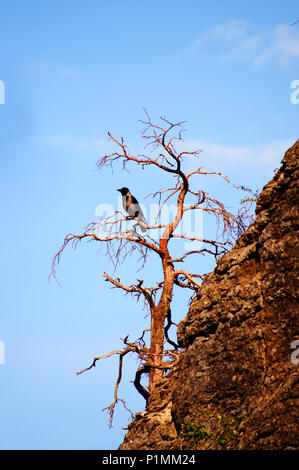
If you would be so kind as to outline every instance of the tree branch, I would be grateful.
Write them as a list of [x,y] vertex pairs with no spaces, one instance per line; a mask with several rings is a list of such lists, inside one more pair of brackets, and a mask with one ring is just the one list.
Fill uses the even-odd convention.
[[187,179],[189,179],[192,175],[196,174],[205,175],[217,175],[223,178],[223,179],[229,183],[230,183],[229,179],[220,172],[202,172],[200,167],[199,169],[191,172],[187,175]]
[[[189,284],[190,283],[196,288],[200,289],[201,287],[201,285],[192,278],[195,277],[201,277],[200,275],[192,274],[192,275],[182,270],[178,270],[174,272],[174,279],[176,279],[178,275],[182,275],[186,277],[185,278],[189,280]],[[186,287],[190,287],[187,283]]]
[[176,325],[176,324],[172,322],[171,315],[171,309],[169,308],[166,318],[167,320],[167,324],[164,328],[164,334],[167,341],[170,344],[176,349],[174,350],[178,350],[178,346],[176,343],[169,339],[168,334],[168,330],[170,329],[171,325]]
[[105,272],[104,275],[105,278],[116,287],[133,294],[135,293],[139,294],[138,297],[138,301],[141,294],[142,294],[147,302],[150,308],[154,308],[155,304],[152,293],[157,290],[161,288],[162,287],[142,287],[142,285],[143,281],[139,281],[139,284],[137,285],[126,286],[125,284],[121,283],[118,279],[114,279]]
[[139,367],[136,372],[134,382],[133,382],[135,387],[137,390],[145,399],[147,401],[149,397],[149,393],[147,389],[141,385],[141,378],[143,374],[148,374],[150,371],[150,367],[146,365],[142,365],[144,366]]
[[[111,284],[111,288],[118,288],[137,297],[137,301],[141,298],[151,314],[151,330],[144,330],[142,336],[134,342],[129,342],[127,335],[123,340],[124,348],[116,350],[102,356],[95,357],[91,365],[76,373],[79,375],[95,367],[98,360],[119,355],[118,375],[115,384],[113,402],[107,408],[109,415],[109,425],[111,426],[116,405],[120,402],[133,415],[122,399],[117,396],[122,377],[123,358],[130,352],[136,353],[140,362],[135,375],[134,385],[138,392],[147,400],[150,393],[166,372],[176,366],[180,356],[179,345],[169,339],[168,332],[172,324],[170,306],[173,294],[174,284],[180,287],[191,289],[193,293],[192,298],[197,295],[201,285],[197,280],[204,278],[200,275],[189,273],[183,270],[175,270],[174,263],[184,262],[187,257],[196,254],[212,254],[216,258],[227,251],[227,245],[232,243],[228,238],[245,227],[245,220],[248,215],[248,206],[236,216],[227,211],[221,202],[210,197],[208,193],[198,188],[192,190],[191,183],[195,180],[194,176],[207,175],[217,175],[229,183],[229,179],[220,172],[214,171],[203,171],[201,166],[187,174],[181,169],[184,157],[198,157],[200,151],[185,151],[177,152],[174,145],[175,141],[182,141],[182,122],[172,123],[163,116],[161,125],[154,124],[145,109],[146,118],[142,122],[145,126],[142,136],[146,143],[145,147],[150,146],[156,154],[152,156],[140,154],[136,156],[131,155],[123,138],[117,138],[109,132],[109,138],[116,146],[116,151],[102,157],[96,164],[99,169],[106,167],[113,169],[114,165],[120,163],[124,171],[131,162],[144,168],[150,165],[174,177],[176,182],[149,195],[158,199],[158,214],[154,224],[150,225],[133,216],[129,216],[117,210],[112,214],[88,225],[82,234],[69,233],[65,238],[62,245],[52,260],[51,275],[56,279],[55,267],[59,262],[64,249],[70,244],[75,248],[81,240],[100,242],[100,246],[104,246],[108,257],[115,268],[135,252],[139,255],[143,267],[150,252],[154,252],[160,256],[164,277],[163,281],[152,286],[144,286],[144,281],[138,278],[135,284],[127,285],[104,272],[104,278]],[[221,241],[208,239],[175,232],[186,212],[199,209],[214,216],[218,225],[224,226]],[[205,248],[186,252],[175,258],[170,255],[168,245],[169,239],[179,239],[205,243]],[[161,221],[162,210],[172,197],[175,202],[175,213],[171,221]],[[150,231],[163,229],[158,241],[149,235]],[[149,374],[149,390],[141,384],[143,374]],[[147,347],[144,337],[145,331],[151,331],[150,347]],[[136,231],[136,225],[144,227],[147,232],[143,235]],[[133,228],[127,227],[127,221],[135,221]],[[175,350],[164,349],[167,341]],[[162,289],[160,299],[156,303],[156,294]],[[190,196],[190,204],[184,202]]]

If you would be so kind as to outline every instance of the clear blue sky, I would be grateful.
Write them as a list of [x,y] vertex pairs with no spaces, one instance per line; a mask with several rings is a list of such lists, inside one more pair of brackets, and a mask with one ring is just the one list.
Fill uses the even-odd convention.
[[[115,449],[122,442],[129,415],[118,407],[112,430],[107,429],[107,415],[100,411],[111,403],[117,371],[117,358],[106,359],[88,373],[76,376],[75,372],[89,365],[95,355],[104,354],[121,346],[121,339],[129,332],[133,340],[148,324],[148,318],[134,300],[108,288],[102,277],[104,271],[112,272],[112,267],[94,244],[82,243],[75,252],[70,248],[65,252],[57,272],[62,287],[48,280],[51,259],[68,232],[80,232],[95,216],[96,207],[103,202],[117,205],[116,187],[131,186],[140,201],[161,183],[153,176],[95,171],[95,161],[112,148],[107,141],[107,130],[126,138],[132,150],[140,148],[140,126],[137,122],[146,107],[154,120],[163,114],[173,121],[187,120],[185,138],[187,148],[202,148],[202,164],[209,170],[221,169],[233,182],[261,189],[271,178],[285,151],[298,138],[299,106],[291,102],[291,83],[299,78],[299,25],[289,26],[299,18],[298,2],[294,1],[171,1],[50,1],[1,1],[0,10],[0,79],[5,83],[5,104],[0,104],[1,194],[1,262],[0,339],[5,345],[5,364],[0,365],[0,449]],[[125,365],[123,380],[119,392],[134,412],[143,411],[144,399],[138,396],[132,384],[136,362],[133,356]],[[208,185],[210,193],[221,197],[230,206],[235,206],[240,196],[213,178]],[[133,282],[136,276],[136,259],[118,269],[119,278]],[[177,322],[187,313],[186,296],[178,293],[173,316]],[[154,260],[137,277],[157,279],[158,269]],[[191,268],[200,273],[213,268],[213,262],[198,260]],[[204,230],[209,232],[209,222],[205,222]]]

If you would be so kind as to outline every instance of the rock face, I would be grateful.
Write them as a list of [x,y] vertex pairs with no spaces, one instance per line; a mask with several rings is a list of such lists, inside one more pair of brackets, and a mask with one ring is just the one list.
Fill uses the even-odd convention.
[[179,365],[164,378],[152,394],[143,413],[138,413],[119,449],[299,449],[299,364],[299,331],[298,290],[297,278],[298,268],[298,174],[299,140],[286,153],[281,166],[270,183],[265,186],[257,201],[255,222],[238,240],[234,247],[219,260],[214,271],[205,277],[198,298],[192,302],[188,315],[180,322],[177,333],[179,344],[185,348]]

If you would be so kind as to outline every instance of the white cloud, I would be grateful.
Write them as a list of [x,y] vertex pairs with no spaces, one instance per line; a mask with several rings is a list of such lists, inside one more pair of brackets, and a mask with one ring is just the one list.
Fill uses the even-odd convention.
[[248,22],[239,20],[229,20],[223,24],[217,25],[211,28],[206,29],[202,33],[194,42],[191,48],[196,51],[213,55],[215,54],[225,61],[246,59],[250,56],[260,47],[262,39],[259,35],[250,33],[250,25]]
[[68,65],[61,63],[58,61],[47,58],[41,58],[37,60],[30,63],[29,68],[30,73],[36,77],[45,76],[52,78],[67,79],[75,78],[79,79],[82,75],[82,71],[78,69]]
[[248,28],[249,24],[248,22],[240,20],[230,20],[222,24],[206,29],[197,39],[194,45],[196,46],[200,46],[206,41],[220,40],[224,40],[228,44],[232,44],[236,40],[240,40],[246,36],[245,30]]
[[271,35],[270,44],[261,51],[257,56],[254,61],[255,65],[259,65],[264,62],[270,59],[274,59],[278,63],[282,65],[288,64],[292,60],[299,57],[299,30],[289,25],[278,25],[274,30]]
[[252,26],[249,22],[240,20],[230,20],[222,24],[204,30],[194,42],[191,49],[197,53],[209,55],[215,57],[223,61],[248,61],[257,66],[262,64],[271,59],[276,63],[280,65],[289,64],[295,58],[299,58],[299,31],[296,27],[284,24],[276,26],[271,32],[254,32]]
[[99,138],[85,138],[79,137],[66,133],[57,133],[57,134],[45,136],[38,136],[34,137],[33,142],[34,144],[51,147],[51,148],[60,149],[77,153],[87,152],[92,153],[98,153],[103,150],[103,146],[107,146],[107,142],[103,139]]
[[239,145],[230,145],[212,142],[202,138],[191,140],[187,140],[180,144],[181,150],[185,149],[186,150],[191,151],[199,149],[203,151],[201,153],[203,165],[216,167],[218,165],[236,164],[245,167],[256,167],[263,166],[270,167],[274,165],[278,165],[289,147],[294,144],[296,139],[280,138],[267,143],[262,144],[238,146]]
[[[244,169],[256,169],[260,168],[264,171],[271,171],[279,165],[287,149],[294,144],[297,138],[279,138],[265,143],[250,145],[240,145],[228,144],[209,140],[202,137],[192,139],[188,139],[176,143],[176,147],[177,151],[188,151],[201,150],[199,164],[204,166],[207,170],[214,171],[225,168],[229,166],[240,167]],[[66,133],[58,133],[53,135],[35,137],[33,140],[34,144],[54,149],[59,149],[63,151],[68,155],[84,155],[84,157],[94,159],[95,155],[97,156],[106,152],[111,153],[111,144],[108,139],[79,137]],[[189,159],[186,156],[186,164]],[[194,161],[192,167],[194,170]]]

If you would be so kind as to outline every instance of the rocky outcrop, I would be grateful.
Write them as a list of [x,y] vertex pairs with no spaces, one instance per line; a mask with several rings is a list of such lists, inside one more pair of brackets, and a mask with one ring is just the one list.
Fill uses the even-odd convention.
[[299,140],[286,153],[281,166],[272,180],[264,188],[257,201],[255,222],[238,240],[234,247],[219,260],[214,271],[205,277],[198,298],[192,302],[188,314],[179,324],[177,333],[179,344],[185,348],[179,365],[165,377],[152,394],[145,411],[136,415],[120,448],[121,449],[299,449],[299,378],[297,361],[291,360],[293,341],[299,340],[298,289],[298,172]]

